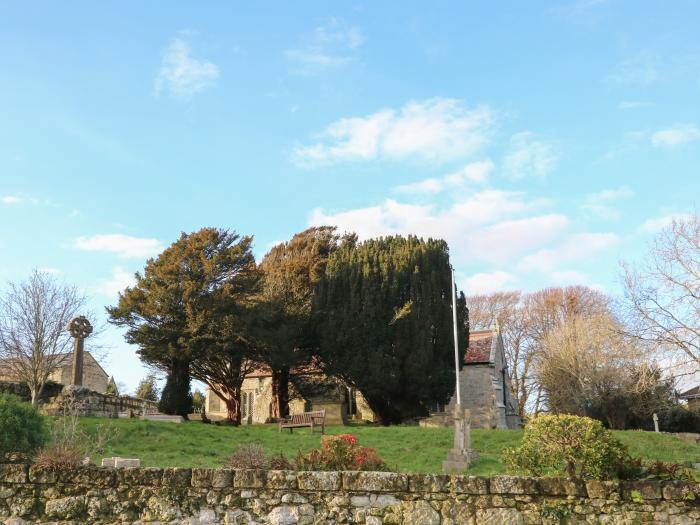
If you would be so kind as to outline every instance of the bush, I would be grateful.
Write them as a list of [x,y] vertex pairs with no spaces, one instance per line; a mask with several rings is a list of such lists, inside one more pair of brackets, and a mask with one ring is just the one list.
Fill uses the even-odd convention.
[[616,474],[620,465],[627,457],[626,448],[598,421],[591,418],[567,415],[536,416],[525,428],[522,444],[518,447],[504,450],[503,462],[510,471],[523,472],[535,476],[551,474],[592,479],[610,479]]
[[39,448],[46,442],[47,434],[44,419],[33,406],[27,403],[21,402],[19,398],[13,395],[5,394],[0,394],[0,461],[4,460],[9,453],[30,454]]
[[237,469],[259,469],[288,470],[294,467],[286,458],[282,452],[275,456],[267,457],[263,445],[253,444],[237,445],[232,455],[227,459],[226,466]]
[[83,447],[72,441],[65,439],[60,439],[53,442],[42,449],[36,457],[34,461],[36,465],[48,470],[58,471],[71,469],[83,463],[86,458]]
[[299,453],[296,460],[296,466],[298,470],[321,470],[325,471],[358,470],[367,471],[388,470],[385,463],[374,449],[365,447],[359,445],[355,436],[348,434],[324,437],[321,448],[313,450],[307,454]]
[[659,414],[659,425],[661,430],[667,432],[700,432],[700,415],[698,412],[689,410],[682,406],[676,405]]

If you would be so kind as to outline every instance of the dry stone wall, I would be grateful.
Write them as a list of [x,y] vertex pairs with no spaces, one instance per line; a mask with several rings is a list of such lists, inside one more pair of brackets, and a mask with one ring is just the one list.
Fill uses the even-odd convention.
[[556,478],[482,477],[362,472],[307,472],[212,469],[152,468],[112,469],[89,467],[57,473],[23,465],[0,465],[0,523],[15,525],[26,523],[77,524],[99,524],[136,523],[313,525],[328,524],[492,525],[561,523],[578,524],[633,524],[637,523],[700,524],[700,484],[680,482],[586,482]]

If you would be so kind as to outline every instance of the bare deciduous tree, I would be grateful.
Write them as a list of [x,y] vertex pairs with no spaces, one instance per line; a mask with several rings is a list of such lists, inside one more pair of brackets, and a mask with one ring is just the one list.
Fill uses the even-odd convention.
[[549,288],[531,293],[524,293],[516,291],[495,293],[470,297],[467,301],[470,313],[470,324],[475,329],[489,329],[497,321],[501,329],[512,383],[512,387],[521,414],[528,412],[537,414],[543,407],[542,391],[535,368],[535,360],[543,348],[545,338],[554,329],[562,325],[575,316],[591,316],[603,314],[609,311],[610,300],[606,295],[585,286],[573,286],[561,288]]
[[611,428],[625,428],[629,407],[626,400],[639,398],[639,394],[654,387],[658,381],[653,369],[647,365],[647,355],[636,341],[625,336],[619,322],[612,312],[589,315],[575,314],[548,332],[536,357],[536,369],[538,382],[546,394],[549,407],[551,411],[603,418]]
[[65,357],[63,354],[71,351],[71,338],[66,328],[68,323],[86,303],[85,299],[75,287],[61,284],[48,273],[34,271],[26,281],[19,283],[9,283],[6,293],[0,299],[0,375],[11,377],[20,382],[26,383],[30,390],[32,404],[37,405],[42,390],[49,377]]
[[681,353],[693,360],[696,366],[700,366],[700,217],[696,214],[686,218],[677,220],[659,233],[653,243],[646,263],[635,269],[623,264],[627,312],[632,329],[631,335],[656,344],[661,349],[671,350],[675,354]]

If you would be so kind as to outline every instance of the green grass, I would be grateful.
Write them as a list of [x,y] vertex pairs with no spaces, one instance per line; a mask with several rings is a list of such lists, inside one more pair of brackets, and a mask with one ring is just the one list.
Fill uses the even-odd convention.
[[[319,433],[312,435],[308,429],[296,429],[292,435],[287,430],[280,434],[276,426],[258,425],[235,427],[207,425],[197,422],[179,424],[128,419],[110,420],[94,418],[81,418],[81,425],[90,433],[97,424],[107,424],[118,428],[118,435],[106,448],[103,456],[140,457],[143,466],[172,467],[221,467],[237,444],[261,443],[270,454],[282,451],[290,458],[295,457],[298,450],[307,451],[320,445]],[[378,427],[370,425],[334,426],[326,428],[326,434],[352,433],[357,436],[360,444],[375,448],[392,469],[403,472],[438,473],[452,442],[452,428],[422,428],[415,426]],[[627,445],[634,456],[641,456],[646,459],[679,462],[700,461],[700,446],[684,442],[673,436],[635,431],[615,432],[617,437]],[[515,430],[486,430],[476,429],[471,432],[473,445],[481,459],[470,468],[470,473],[476,475],[491,475],[505,472],[499,456],[504,448],[518,445],[523,432]]]

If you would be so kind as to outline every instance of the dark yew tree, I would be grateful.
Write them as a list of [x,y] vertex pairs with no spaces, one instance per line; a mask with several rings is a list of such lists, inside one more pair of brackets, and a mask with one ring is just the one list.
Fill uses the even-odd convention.
[[[324,278],[320,280],[314,298],[314,310],[320,343],[319,354],[328,373],[341,378],[361,391],[381,423],[387,424],[426,414],[436,402],[446,402],[453,392],[455,383],[451,276],[448,247],[443,240],[423,240],[412,236],[407,238],[395,236],[342,246],[330,256]],[[458,304],[460,363],[468,340],[467,311],[464,296],[460,294]]]
[[127,327],[126,341],[139,347],[137,351],[143,361],[165,371],[169,375],[161,397],[161,410],[186,416],[192,409],[192,397],[190,391],[190,376],[203,381],[226,402],[229,420],[240,423],[240,386],[249,366],[250,345],[246,344],[250,299],[257,291],[259,276],[251,249],[252,239],[224,229],[205,228],[190,234],[181,234],[180,238],[156,258],[148,261],[143,274],[136,273],[136,284],[120,293],[118,305],[107,308],[112,324]]
[[287,417],[288,413],[289,389],[289,376],[291,368],[308,360],[315,345],[310,324],[314,289],[324,274],[328,259],[342,241],[354,241],[354,236],[339,237],[335,227],[323,226],[310,228],[293,236],[291,240],[274,246],[263,259],[259,267],[263,277],[260,297],[256,310],[260,359],[270,367],[272,379],[272,401],[271,418]]

